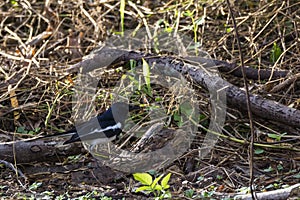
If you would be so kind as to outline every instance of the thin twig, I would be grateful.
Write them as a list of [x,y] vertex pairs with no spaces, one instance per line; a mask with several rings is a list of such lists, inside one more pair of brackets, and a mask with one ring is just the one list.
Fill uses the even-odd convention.
[[254,131],[252,114],[251,110],[250,99],[248,84],[245,71],[245,67],[243,54],[241,48],[239,36],[235,19],[229,0],[226,0],[230,13],[232,19],[235,32],[236,36],[239,53],[241,64],[241,68],[243,76],[243,80],[246,94],[247,106],[249,121],[250,126],[251,138],[249,149],[249,158],[250,178],[250,187],[251,195],[253,199],[257,199],[255,193],[253,185],[254,179],[253,164],[254,144]]

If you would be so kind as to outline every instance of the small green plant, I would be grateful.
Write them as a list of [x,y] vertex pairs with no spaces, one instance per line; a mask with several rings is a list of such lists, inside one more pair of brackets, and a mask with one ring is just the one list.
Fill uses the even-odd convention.
[[11,0],[10,2],[13,7],[18,7],[19,5],[17,0]]
[[183,117],[183,116],[188,119],[192,121],[197,121],[196,118],[200,118],[195,116],[195,111],[193,107],[190,104],[186,103],[182,103],[179,108],[179,110],[176,110],[173,114],[173,118],[176,123],[176,124],[178,127],[182,127],[185,120]]
[[215,191],[203,191],[202,193],[201,191],[201,196],[204,198],[209,198],[213,196],[214,192]]
[[72,156],[68,156],[68,161],[74,163],[80,162],[79,161],[82,157],[82,155],[80,154]]
[[288,133],[284,133],[280,134],[279,135],[277,134],[268,134],[268,138],[269,137],[276,140],[276,141],[280,141],[283,136],[287,134]]
[[36,190],[43,185],[42,184],[41,182],[34,182],[33,184],[29,186],[29,189],[32,190]]
[[148,63],[147,63],[145,59],[142,58],[143,66],[143,74],[146,86],[146,88],[147,88],[145,92],[149,95],[152,96],[151,87],[150,72],[150,67]]
[[242,187],[235,190],[241,194],[246,194],[250,193],[250,187]]
[[198,23],[197,25],[196,21],[194,17],[194,14],[195,10],[192,11],[188,10],[183,14],[183,15],[191,18],[192,22],[193,29],[194,35],[194,42],[197,42],[197,37]]
[[224,24],[225,29],[226,27],[226,32],[229,33],[234,30],[233,29],[233,28],[226,24]]
[[203,25],[205,21],[205,17],[203,16],[198,19],[195,19],[195,10],[192,11],[188,10],[182,14],[185,15],[183,16],[190,17],[192,21],[192,27],[188,29],[192,29],[194,33],[194,40],[195,46],[193,48],[195,49],[195,53],[197,57],[198,55],[198,49],[201,45],[199,41],[198,43],[198,36],[197,34],[199,25]]
[[264,150],[259,148],[257,149],[255,149],[254,153],[256,154],[260,154],[264,153]]
[[218,174],[216,178],[219,180],[222,180],[223,178],[223,176],[219,175]]
[[281,184],[275,183],[273,183],[268,185],[264,188],[267,189],[274,189],[272,188],[279,189],[281,186]]
[[193,198],[194,192],[194,190],[192,189],[187,189],[189,190],[185,190],[185,192],[184,192],[186,197],[191,198]]
[[199,183],[205,179],[204,176],[200,176],[197,178],[197,182],[195,183]]
[[300,179],[300,173],[297,174],[292,177],[299,179]]
[[274,43],[271,51],[270,60],[273,64],[274,63],[278,60],[282,53],[282,51],[278,45],[277,45],[275,41]]
[[[136,67],[137,63],[135,60],[131,60],[129,61],[129,65],[130,69],[128,74],[122,76],[123,81],[124,80],[128,78],[130,81],[132,87],[136,87],[139,94],[144,93],[142,94],[146,94],[152,97],[153,96],[152,92],[151,83],[151,74],[150,70],[151,70],[149,65],[145,59],[142,59],[142,76],[136,77],[137,76],[133,76],[133,74],[136,74]],[[143,77],[144,81],[143,83],[142,79]],[[127,90],[123,91],[126,92]],[[125,92],[124,95],[126,95]]]
[[125,0],[121,0],[120,3],[120,14],[121,24],[120,22],[121,26],[121,34],[123,37],[124,33],[124,17],[125,13],[124,15],[125,11],[125,4],[126,4]]
[[275,170],[270,166],[262,171],[267,172],[271,172]]
[[41,128],[40,127],[33,129],[35,130],[31,130],[29,131],[24,128],[26,127],[21,126],[17,128],[16,132],[19,133],[24,134],[35,135],[39,132]]
[[[150,174],[146,173],[136,173],[134,174],[133,175],[134,179],[140,182],[140,183],[144,185],[138,188],[137,188],[135,192],[138,192],[143,191],[148,194],[152,193],[155,197],[154,199],[157,200],[167,198],[171,198],[171,194],[169,190],[170,185],[168,185],[169,180],[171,176],[171,173],[168,174],[164,177],[161,175],[153,180],[152,176]],[[158,183],[160,180],[160,184]]]
[[179,112],[180,111],[176,111],[173,115],[173,118],[179,128],[180,127],[183,125],[183,119]]
[[277,170],[280,171],[282,171],[284,169],[282,165],[280,164],[277,165]]

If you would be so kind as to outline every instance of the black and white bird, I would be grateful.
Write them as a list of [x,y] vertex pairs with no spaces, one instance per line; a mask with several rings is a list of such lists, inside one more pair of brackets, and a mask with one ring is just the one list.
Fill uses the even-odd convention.
[[123,102],[118,102],[113,104],[109,109],[102,114],[92,118],[86,122],[82,124],[71,130],[60,134],[61,135],[72,135],[71,138],[64,142],[63,144],[67,144],[79,141],[86,141],[93,146],[97,144],[106,143],[115,139],[120,135],[124,126],[125,121],[127,118],[129,112],[135,110],[140,109],[140,107],[135,105],[131,105]]

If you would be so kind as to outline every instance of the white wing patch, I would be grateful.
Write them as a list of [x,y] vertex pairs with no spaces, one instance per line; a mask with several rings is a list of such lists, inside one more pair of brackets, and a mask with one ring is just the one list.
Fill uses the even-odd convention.
[[95,134],[109,130],[112,130],[121,129],[121,125],[122,126],[120,122],[118,122],[118,123],[112,126],[109,126],[104,129],[100,129],[102,128],[100,126],[99,129],[95,129],[92,131],[85,134],[81,134],[81,137],[85,137],[86,136]]

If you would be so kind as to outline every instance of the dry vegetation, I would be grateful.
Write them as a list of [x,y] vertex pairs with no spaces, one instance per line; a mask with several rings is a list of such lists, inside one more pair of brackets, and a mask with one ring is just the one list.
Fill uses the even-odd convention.
[[[70,74],[66,72],[67,67],[79,61],[107,39],[121,30],[120,2],[111,0],[75,2],[67,1],[45,1],[8,0],[0,3],[0,126],[0,142],[6,142],[41,135],[47,135],[72,128],[72,96],[76,74]],[[258,69],[275,69],[288,70],[291,76],[296,75],[293,81],[280,90],[273,93],[269,91],[286,79],[271,80],[249,80],[250,90],[252,94],[259,94],[283,104],[300,109],[300,83],[299,79],[300,59],[300,4],[297,0],[279,1],[272,0],[264,1],[243,1],[236,1],[233,8],[236,18],[246,65]],[[202,48],[214,59],[240,63],[236,40],[231,20],[226,2],[217,0],[205,1],[149,1],[125,4],[124,30],[138,30],[142,27],[153,27],[161,20],[163,25],[189,37],[193,40],[195,35],[192,23],[197,22],[196,37]],[[98,197],[104,194],[115,199],[123,197],[127,199],[148,198],[142,194],[136,195],[131,188],[132,176],[114,177],[115,181],[106,184],[95,178],[83,179],[78,173],[71,176],[67,169],[60,166],[67,165],[81,174],[88,168],[88,164],[92,159],[90,155],[81,155],[78,157],[54,163],[33,163],[18,166],[24,173],[26,180],[19,178],[9,169],[0,165],[1,182],[0,187],[0,196],[11,198],[37,196],[52,196],[74,197],[83,196]],[[173,198],[183,199],[186,191],[192,191],[199,197],[205,193],[211,195],[234,193],[249,184],[248,146],[234,141],[220,140],[206,159],[198,160],[195,151],[201,141],[203,131],[199,130],[197,140],[191,150],[165,169],[173,173],[170,183]],[[299,183],[300,175],[300,152],[290,150],[292,146],[299,149],[299,129],[276,123],[255,118],[256,142],[263,144],[272,144],[273,148],[258,147],[254,159],[255,183],[257,191],[272,190]],[[228,109],[230,114],[227,118],[224,134],[240,139],[249,140],[250,132],[246,116],[233,109]],[[98,111],[103,111],[110,103],[110,93],[122,72],[113,70],[101,76],[101,96],[97,105]],[[242,87],[243,80],[228,74],[222,74],[223,79]],[[270,60],[275,42],[283,53],[275,63]],[[199,90],[199,97],[203,99],[208,96],[204,90]],[[201,110],[209,116],[209,109],[202,104]],[[193,13],[191,17],[186,16],[187,10]],[[49,190],[49,194],[41,193]]]

